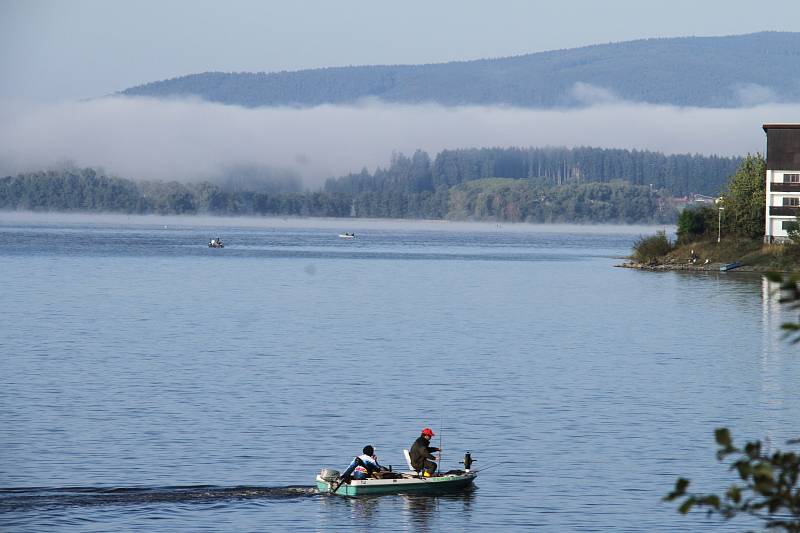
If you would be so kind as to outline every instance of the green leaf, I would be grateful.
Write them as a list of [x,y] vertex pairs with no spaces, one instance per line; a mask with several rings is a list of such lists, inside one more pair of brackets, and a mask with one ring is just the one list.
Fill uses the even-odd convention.
[[720,503],[720,498],[716,495],[708,495],[701,499],[701,503],[704,505],[707,505],[715,509],[719,509]]
[[745,452],[751,459],[755,460],[759,458],[761,454],[761,441],[755,441],[753,442],[748,442],[745,447]]
[[675,499],[684,495],[688,486],[690,482],[688,479],[683,478],[679,478],[676,482],[674,490],[669,494],[662,499],[665,501],[671,501]]
[[737,462],[734,466],[738,471],[739,475],[742,480],[746,480],[749,476],[751,471],[749,462],[743,460]]
[[728,448],[732,447],[732,442],[729,430],[726,428],[717,428],[715,431],[715,439],[718,445]]
[[753,469],[753,475],[760,478],[764,478],[766,480],[772,481],[773,477],[773,469],[771,464],[763,462],[756,465]]

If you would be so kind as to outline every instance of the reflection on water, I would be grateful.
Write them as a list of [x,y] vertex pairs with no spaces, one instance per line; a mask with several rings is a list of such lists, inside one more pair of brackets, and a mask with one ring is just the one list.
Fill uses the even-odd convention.
[[[760,401],[765,411],[778,411],[785,408],[784,396],[791,391],[785,391],[785,372],[784,363],[787,356],[784,347],[788,340],[785,334],[781,333],[781,325],[788,322],[795,322],[798,317],[786,309],[785,305],[780,303],[780,284],[771,282],[766,277],[762,277],[762,299],[763,345],[760,358],[761,368],[761,392]],[[787,429],[775,424],[768,424],[763,436],[753,436],[753,438],[763,437],[768,449],[772,445],[782,448],[781,436]],[[799,352],[788,357],[800,357]]]
[[475,495],[475,488],[457,494],[427,497],[422,495],[402,495],[402,500],[406,514],[417,531],[430,531],[431,521],[437,514],[441,504],[445,502],[449,505],[451,513],[458,513],[460,523],[470,524],[471,503]]
[[457,523],[464,527],[471,522],[472,503],[478,490],[474,489],[446,495],[399,494],[357,497],[345,497],[329,495],[320,495],[321,516],[347,516],[347,522],[363,530],[372,531],[384,527],[387,514],[395,516],[394,530],[413,531],[449,531],[453,529],[447,525]]

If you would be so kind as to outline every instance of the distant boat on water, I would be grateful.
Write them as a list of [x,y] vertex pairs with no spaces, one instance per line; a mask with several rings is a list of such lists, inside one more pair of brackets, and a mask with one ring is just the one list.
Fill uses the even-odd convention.
[[348,233],[347,232],[339,234],[339,238],[346,239],[353,239],[355,238],[355,234],[353,233]]
[[215,238],[213,238],[209,241],[208,246],[208,247],[213,248],[224,248],[224,244],[223,243],[219,237]]

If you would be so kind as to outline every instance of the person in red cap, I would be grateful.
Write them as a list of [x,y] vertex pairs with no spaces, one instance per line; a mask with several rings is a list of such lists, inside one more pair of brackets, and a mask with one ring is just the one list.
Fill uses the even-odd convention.
[[430,440],[435,435],[431,429],[426,427],[422,431],[420,437],[416,439],[411,448],[409,453],[413,469],[417,472],[422,472],[423,476],[428,477],[434,474],[437,469],[437,464],[432,460],[437,458],[432,454],[441,450],[439,448],[430,446]]

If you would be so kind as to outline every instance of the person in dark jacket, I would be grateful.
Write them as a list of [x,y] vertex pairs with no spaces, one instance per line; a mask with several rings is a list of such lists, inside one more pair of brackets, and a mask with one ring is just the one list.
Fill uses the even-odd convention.
[[420,437],[416,439],[411,448],[409,453],[413,469],[418,472],[422,472],[423,476],[428,477],[434,474],[437,469],[437,464],[432,460],[437,458],[432,454],[441,450],[439,448],[430,446],[430,441],[434,434],[430,428],[424,428],[421,433]]

